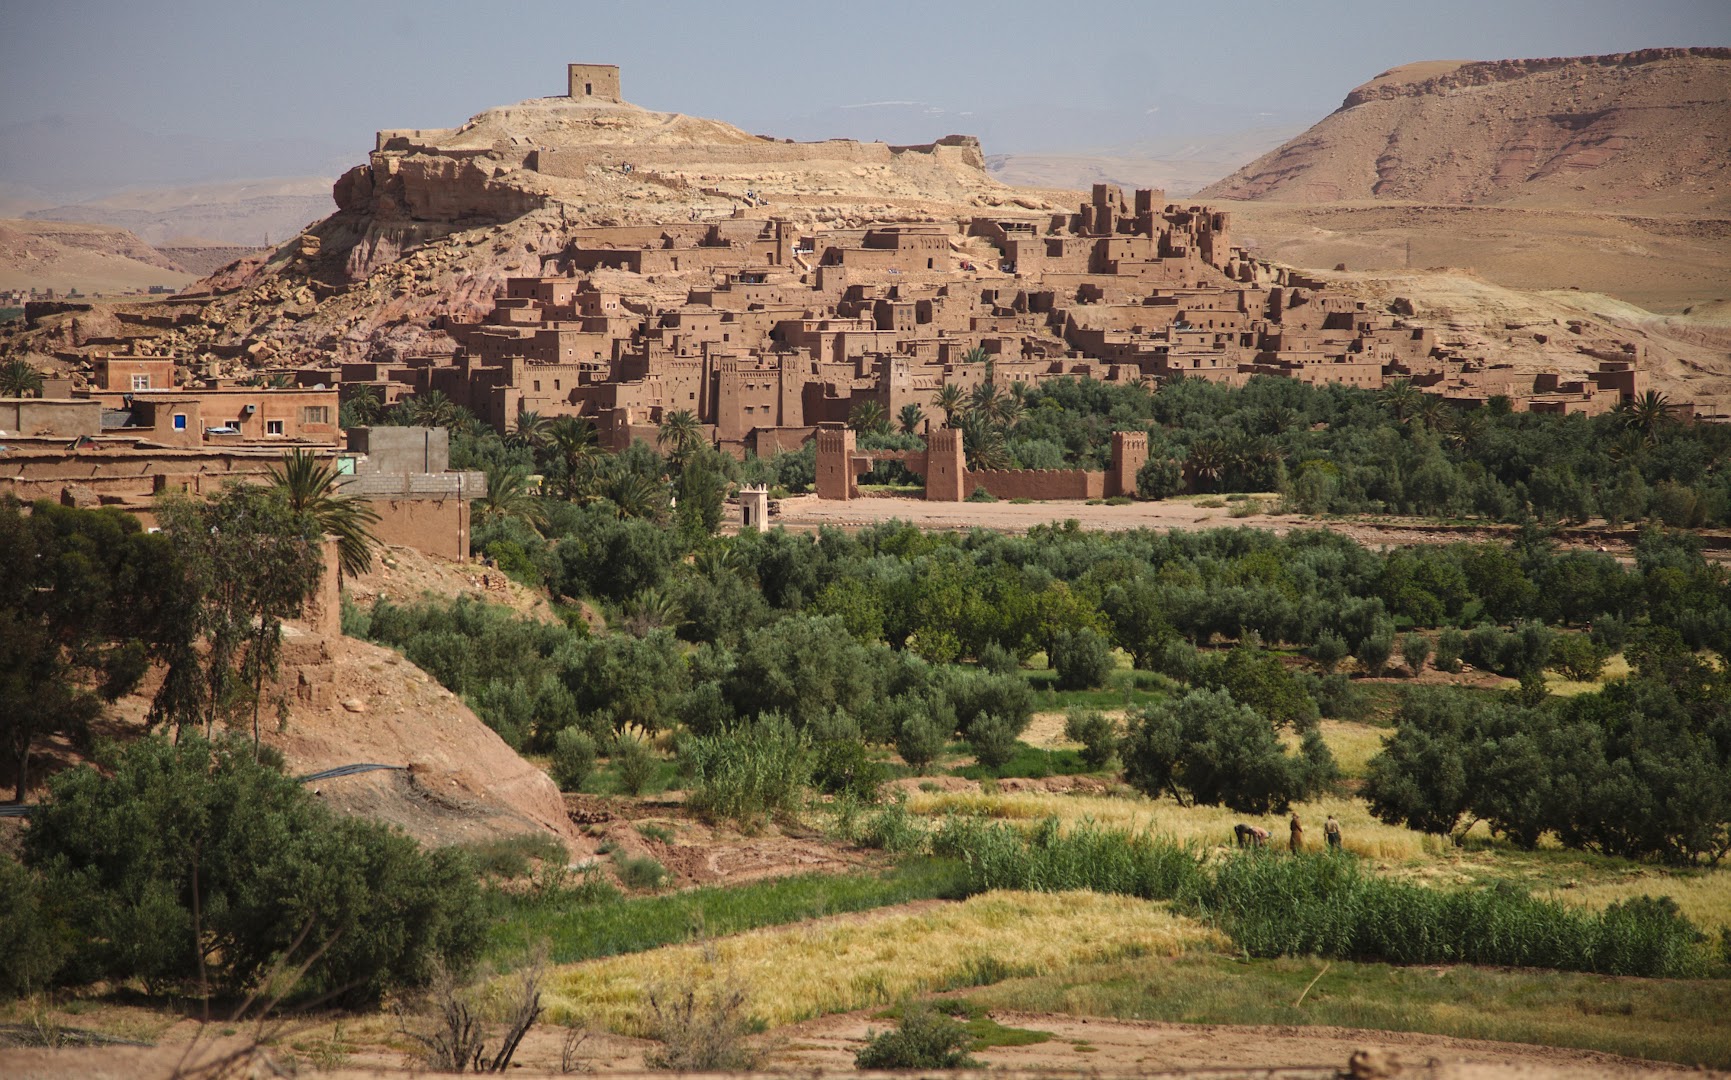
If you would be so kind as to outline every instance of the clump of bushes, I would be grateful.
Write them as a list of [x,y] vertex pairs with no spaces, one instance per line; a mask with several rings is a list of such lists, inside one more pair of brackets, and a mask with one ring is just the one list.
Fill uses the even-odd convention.
[[771,816],[794,813],[802,803],[803,793],[812,775],[813,763],[809,739],[778,714],[768,714],[752,723],[740,725],[719,735],[689,739],[681,750],[681,765],[692,780],[686,804],[711,820],[726,820],[747,831],[757,829]]
[[561,791],[572,792],[578,791],[594,770],[597,752],[595,741],[588,733],[576,728],[567,728],[559,732],[554,739],[551,774]]
[[176,743],[149,737],[102,759],[104,770],[82,766],[56,775],[24,838],[24,872],[9,867],[0,879],[28,878],[34,885],[5,891],[12,906],[7,924],[20,930],[20,943],[3,948],[12,986],[140,979],[153,992],[189,990],[206,977],[219,993],[243,993],[258,986],[280,962],[311,962],[297,991],[357,1007],[374,1004],[389,990],[425,984],[439,965],[461,971],[473,961],[483,940],[479,887],[469,858],[453,848],[424,853],[408,836],[372,822],[336,816],[272,764],[255,760],[251,745],[210,743],[189,732]]
[[929,1003],[903,1005],[896,1029],[874,1034],[868,1033],[868,1044],[856,1054],[855,1065],[861,1069],[883,1070],[906,1069],[953,1069],[978,1067],[979,1063],[967,1055],[975,1040],[964,1024],[936,1010]]
[[1088,768],[1097,771],[1105,768],[1117,753],[1118,736],[1116,727],[1112,720],[1097,710],[1072,709],[1067,713],[1064,730],[1066,739],[1083,745],[1081,755]]

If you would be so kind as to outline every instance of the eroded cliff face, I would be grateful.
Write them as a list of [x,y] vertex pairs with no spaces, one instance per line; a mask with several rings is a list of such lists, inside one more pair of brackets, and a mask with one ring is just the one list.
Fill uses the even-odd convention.
[[1394,69],[1351,91],[1341,108],[1299,136],[1200,193],[1202,198],[1335,201],[1363,199],[1604,209],[1611,207],[1669,213],[1731,211],[1731,155],[1724,133],[1731,130],[1731,49],[1655,49],[1607,56],[1485,62],[1435,62]]

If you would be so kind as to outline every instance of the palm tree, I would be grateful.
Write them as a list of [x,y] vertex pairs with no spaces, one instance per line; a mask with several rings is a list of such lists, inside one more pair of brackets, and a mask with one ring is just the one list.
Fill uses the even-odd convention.
[[1185,464],[1197,489],[1212,487],[1220,478],[1226,469],[1227,457],[1225,449],[1218,439],[1207,438],[1198,440],[1191,445]]
[[688,410],[679,410],[667,414],[659,427],[656,438],[657,446],[671,446],[670,459],[677,462],[682,460],[698,449],[704,438],[701,423],[695,414]]
[[926,419],[924,411],[917,403],[910,402],[902,406],[898,414],[898,422],[903,435],[914,435],[919,427]]
[[1485,412],[1482,408],[1455,413],[1452,417],[1446,437],[1451,447],[1460,451],[1468,451],[1483,433],[1486,423]]
[[370,426],[377,423],[383,414],[383,405],[378,386],[373,384],[364,383],[355,385],[342,405],[342,411],[346,412],[350,422],[348,426]]
[[692,568],[701,576],[713,581],[725,574],[736,573],[741,569],[743,561],[736,547],[714,544],[698,550],[693,557]]
[[265,388],[274,389],[285,389],[290,388],[294,385],[292,377],[289,373],[279,372],[264,378],[260,385]]
[[676,599],[651,586],[641,590],[621,607],[620,627],[635,637],[642,638],[656,628],[676,628],[682,620],[683,614]]
[[616,515],[622,519],[634,518],[657,523],[665,522],[668,511],[668,490],[665,484],[632,471],[618,470],[604,481],[602,494],[614,504]]
[[881,403],[868,399],[860,402],[854,406],[849,415],[848,426],[860,434],[881,434],[888,430],[888,423],[884,407]]
[[1397,424],[1405,424],[1411,418],[1418,408],[1421,396],[1419,391],[1408,379],[1399,379],[1387,385],[1382,392],[1383,402],[1393,416]]
[[1426,429],[1433,432],[1440,432],[1447,428],[1450,420],[1449,407],[1444,399],[1437,395],[1425,395],[1417,405],[1415,416]]
[[15,358],[0,365],[0,396],[9,397],[18,397],[41,396],[44,389],[44,380],[42,374],[25,360]]
[[975,346],[965,351],[960,358],[961,364],[981,364],[990,363],[993,356],[981,346]]
[[369,527],[379,521],[379,515],[363,500],[340,494],[337,472],[332,464],[321,461],[312,454],[297,448],[285,453],[280,465],[268,470],[273,486],[283,493],[293,511],[308,513],[324,532],[338,540],[339,575],[357,576],[371,567],[373,547],[380,543]]
[[1003,432],[989,422],[981,412],[970,410],[963,415],[957,426],[963,433],[963,446],[968,468],[975,470],[997,470],[1009,468],[1011,464]]
[[474,516],[478,522],[484,523],[514,519],[523,520],[538,532],[544,529],[547,523],[545,512],[538,499],[530,493],[527,470],[520,465],[492,462],[483,466],[487,484],[487,495],[475,501]]
[[1003,422],[1005,397],[994,383],[988,381],[980,384],[970,394],[969,407],[971,412],[980,414],[988,423],[997,424]]
[[1639,432],[1644,442],[1650,446],[1656,444],[1660,430],[1673,419],[1667,395],[1652,389],[1635,398],[1619,402],[1617,410],[1624,427]]
[[460,423],[460,410],[443,392],[433,389],[399,402],[397,407],[412,426],[453,428]]
[[592,478],[585,475],[583,463],[593,460],[600,452],[593,424],[583,417],[565,416],[555,419],[548,427],[548,442],[557,460],[563,465],[564,473],[563,482],[564,494],[567,499],[576,499]]
[[508,445],[533,451],[546,447],[550,439],[550,422],[533,410],[520,413],[505,441]]
[[950,383],[944,383],[933,400],[933,405],[944,413],[944,427],[956,427],[956,418],[963,410],[966,400],[965,392],[957,385]]

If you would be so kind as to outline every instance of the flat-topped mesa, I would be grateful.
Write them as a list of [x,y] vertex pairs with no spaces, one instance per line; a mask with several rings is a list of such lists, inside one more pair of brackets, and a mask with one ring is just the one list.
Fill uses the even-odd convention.
[[1621,53],[1590,56],[1446,62],[1421,62],[1391,69],[1349,92],[1339,109],[1345,110],[1372,100],[1446,93],[1472,87],[1504,82],[1566,68],[1620,67],[1630,68],[1667,60],[1691,59],[1731,60],[1731,48],[1715,47],[1692,48],[1654,48]]

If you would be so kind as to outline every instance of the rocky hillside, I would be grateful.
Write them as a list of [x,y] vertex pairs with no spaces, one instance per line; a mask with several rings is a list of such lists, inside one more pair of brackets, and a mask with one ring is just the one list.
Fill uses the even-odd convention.
[[[569,245],[572,230],[580,226],[782,216],[799,223],[938,220],[985,212],[1037,215],[1079,200],[1077,194],[1006,187],[989,177],[978,141],[957,135],[927,145],[901,147],[847,140],[799,143],[749,134],[726,123],[620,104],[545,97],[484,111],[457,128],[382,131],[367,162],[348,171],[333,185],[337,211],[287,243],[218,271],[205,282],[215,295],[197,302],[197,316],[150,347],[201,360],[245,354],[247,363],[313,363],[450,348],[449,339],[428,327],[440,314],[474,315],[488,310],[507,276],[539,273]],[[51,355],[76,350],[79,338],[105,333],[99,313],[75,327],[55,325],[23,345]],[[680,281],[620,280],[627,291],[657,288],[682,296]]]
[[1651,49],[1604,56],[1484,62],[1429,62],[1396,68],[1351,91],[1339,109],[1297,137],[1201,191],[1199,198],[1325,202],[1368,199],[1434,203],[1596,208],[1680,213],[1731,212],[1731,48]]

